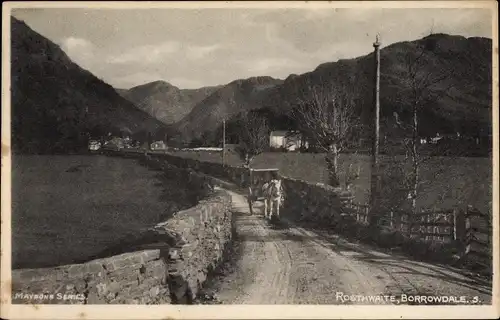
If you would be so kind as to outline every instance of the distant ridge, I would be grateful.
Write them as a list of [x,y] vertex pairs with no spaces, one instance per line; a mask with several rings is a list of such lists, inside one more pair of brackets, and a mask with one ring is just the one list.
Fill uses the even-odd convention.
[[[405,65],[408,57],[415,58],[418,53],[417,46],[425,48],[426,52],[423,64],[423,72],[431,72],[438,68],[449,71],[450,76],[443,81],[442,88],[433,88],[440,98],[427,105],[422,111],[420,117],[420,130],[422,135],[432,135],[438,133],[454,133],[458,131],[471,136],[491,134],[491,109],[492,105],[491,72],[492,41],[488,38],[476,37],[469,38],[444,34],[433,34],[418,40],[395,43],[381,49],[381,96],[382,130],[384,134],[391,134],[391,123],[394,111],[398,111],[403,117],[408,117],[410,99],[404,93],[410,90],[405,81]],[[197,104],[190,113],[173,126],[185,140],[198,139],[219,128],[223,117],[227,118],[243,110],[254,109],[265,109],[272,112],[276,118],[282,116],[294,105],[297,90],[308,90],[309,85],[316,85],[326,81],[339,85],[344,84],[351,86],[356,95],[358,114],[367,122],[371,119],[373,66],[373,53],[353,59],[347,59],[321,64],[312,71],[299,75],[290,75],[284,81],[265,77],[259,77],[243,80],[236,80],[219,89]],[[452,87],[446,94],[439,94],[446,87]]]
[[220,88],[220,86],[210,87],[205,87],[197,89],[180,89],[165,81],[160,80],[134,87],[130,89],[121,89],[117,90],[123,97],[131,101],[141,109],[166,124],[170,124],[180,120],[190,112],[195,105]]
[[267,76],[236,80],[220,88],[205,99],[198,103],[187,116],[172,126],[184,139],[189,140],[193,138],[200,138],[204,132],[214,132],[222,122],[223,116],[228,119],[242,111],[248,110],[259,109],[265,106],[267,100],[277,87],[283,84],[283,80],[271,78]]

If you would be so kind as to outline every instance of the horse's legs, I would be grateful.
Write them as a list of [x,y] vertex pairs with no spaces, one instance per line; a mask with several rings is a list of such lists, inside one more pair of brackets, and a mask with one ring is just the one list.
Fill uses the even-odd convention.
[[253,206],[251,198],[249,196],[248,201],[248,203],[250,211],[250,214],[253,215]]
[[268,206],[267,199],[264,199],[264,218],[267,218],[267,211],[268,207],[267,209]]
[[280,201],[279,198],[276,202],[276,216],[279,220],[279,211],[280,205]]
[[269,218],[272,219],[273,215],[273,202],[274,202],[272,198],[268,201],[270,202],[270,207]]
[[268,199],[265,200],[268,202],[268,207],[267,218],[269,218],[270,219],[272,215],[272,201],[271,201]]

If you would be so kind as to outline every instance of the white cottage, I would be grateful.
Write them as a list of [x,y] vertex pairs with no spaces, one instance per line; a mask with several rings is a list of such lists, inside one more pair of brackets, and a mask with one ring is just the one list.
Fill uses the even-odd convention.
[[156,141],[151,144],[151,150],[165,150],[167,149],[167,145],[163,142],[165,141],[158,140],[160,141]]
[[[270,134],[270,140],[269,144],[271,148],[284,148],[289,151],[294,151],[298,149],[302,146],[303,141],[302,140],[302,136],[299,132],[287,131],[272,131]],[[305,141],[304,147],[308,148],[308,143]]]

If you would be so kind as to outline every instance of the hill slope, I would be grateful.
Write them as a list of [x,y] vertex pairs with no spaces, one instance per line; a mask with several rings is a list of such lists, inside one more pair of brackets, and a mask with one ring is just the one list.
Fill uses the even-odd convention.
[[222,122],[223,117],[228,119],[242,111],[262,108],[265,104],[269,96],[284,81],[268,77],[254,77],[242,80],[236,80],[226,85],[219,89],[195,106],[189,114],[180,121],[172,125],[181,135],[184,140],[189,140],[195,138],[199,139],[202,135],[213,133]]
[[[423,85],[422,88],[426,102],[420,113],[420,134],[428,135],[459,132],[470,136],[487,135],[491,132],[491,106],[492,102],[491,85],[491,66],[492,40],[485,38],[469,38],[440,34],[435,34],[416,41],[395,43],[381,49],[381,128],[383,135],[400,134],[393,131],[393,112],[397,111],[403,120],[409,120],[412,88],[409,84],[408,61],[417,61],[421,79],[444,79],[431,85]],[[191,113],[175,125],[185,138],[200,137],[204,130],[211,130],[221,124],[214,116],[215,111],[230,116],[242,109],[261,108],[271,110],[278,118],[286,115],[296,102],[297,92],[310,90],[311,86],[331,83],[337,88],[348,87],[356,102],[357,113],[369,127],[372,118],[373,64],[373,53],[361,57],[322,64],[313,71],[299,75],[291,75],[284,81],[275,81],[260,94],[258,99],[254,99],[252,95],[239,94],[235,104],[228,103],[227,97],[230,93],[239,91],[236,83],[245,83],[243,79],[229,84],[198,104]],[[370,130],[364,130],[365,134],[369,134]]]
[[12,126],[12,143],[14,152],[33,153],[69,152],[78,150],[86,146],[87,132],[93,135],[105,134],[109,132],[118,133],[122,131],[134,133],[163,130],[165,125],[137,108],[130,102],[120,96],[114,88],[72,62],[59,46],[34,31],[23,22],[11,17],[11,48]]
[[[458,131],[469,135],[484,134],[491,129],[491,106],[492,102],[491,85],[491,56],[492,44],[491,39],[481,38],[469,38],[439,34],[435,34],[416,41],[396,43],[381,49],[381,86],[380,90],[382,127],[390,134],[393,112],[397,111],[405,120],[410,116],[410,107],[413,101],[413,87],[410,83],[412,79],[408,72],[409,62],[419,61],[414,64],[419,71],[418,81],[423,84],[414,86],[422,93],[418,96],[424,100],[423,107],[420,114],[420,131],[422,135],[431,135],[437,133],[454,133]],[[320,65],[312,72],[296,77],[289,78],[280,89],[281,105],[293,106],[296,89],[305,83],[317,84],[327,82],[345,85],[352,88],[353,94],[358,103],[359,112],[367,122],[371,119],[373,80],[373,53],[357,58]],[[274,107],[279,111],[280,107],[274,103]]]
[[123,97],[133,102],[136,106],[164,123],[169,124],[179,121],[191,111],[195,105],[220,88],[222,86],[209,87],[205,87],[197,89],[180,89],[164,81],[157,81],[134,87],[128,90],[122,89],[117,90]]

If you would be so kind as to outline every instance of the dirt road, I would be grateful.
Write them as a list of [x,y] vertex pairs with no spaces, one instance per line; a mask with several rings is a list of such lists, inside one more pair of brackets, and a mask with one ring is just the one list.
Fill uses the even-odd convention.
[[285,220],[277,226],[264,219],[259,209],[251,216],[246,200],[242,195],[231,192],[232,197],[237,238],[238,252],[229,271],[217,277],[209,288],[217,297],[220,303],[228,304],[407,304],[402,295],[428,295],[460,298],[470,303],[491,303],[491,284],[484,281],[473,280],[458,270],[411,260],[405,257],[385,254],[363,245],[350,243],[337,236],[322,235],[318,232],[298,227]]

